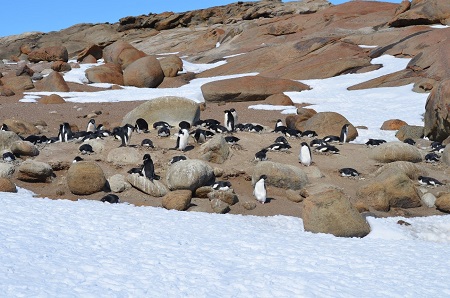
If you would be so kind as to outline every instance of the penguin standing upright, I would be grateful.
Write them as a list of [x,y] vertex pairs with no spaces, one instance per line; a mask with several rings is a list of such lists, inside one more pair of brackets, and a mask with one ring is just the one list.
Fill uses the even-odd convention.
[[175,149],[177,149],[183,151],[185,150],[188,144],[189,135],[189,131],[186,129],[180,129],[178,133],[177,141]]
[[302,142],[301,145],[299,156],[299,162],[306,166],[310,166],[312,162],[312,157],[310,148],[306,142]]
[[68,140],[72,138],[73,135],[70,127],[69,123],[65,122],[64,123],[60,125],[59,134],[58,133],[58,138],[60,142],[68,142]]
[[238,123],[238,116],[237,111],[233,108],[231,108],[230,111],[234,118],[234,125],[235,127]]
[[131,136],[132,132],[134,129],[134,127],[129,124],[124,125],[126,126],[119,127],[115,127],[112,132],[115,138],[120,140],[122,142],[121,143],[120,147],[124,147],[128,146]]
[[258,180],[255,184],[254,187],[253,194],[260,203],[263,204],[266,202],[267,197],[267,193],[265,183],[266,178],[267,180],[267,176],[265,175],[261,175]]
[[151,181],[152,181],[155,179],[154,166],[153,162],[151,158],[150,154],[145,154],[143,157],[143,166],[141,172],[142,176],[146,177],[147,178]]
[[196,143],[201,144],[206,142],[206,137],[205,130],[198,128],[197,128],[194,133],[193,136],[196,142]]
[[97,129],[96,128],[95,119],[90,119],[87,125],[86,132],[96,132]]
[[339,141],[341,143],[346,143],[348,140],[348,130],[349,124],[344,124],[341,130]]
[[234,117],[231,111],[229,110],[225,110],[224,113],[224,124],[227,129],[229,132],[233,132],[235,128],[235,122]]

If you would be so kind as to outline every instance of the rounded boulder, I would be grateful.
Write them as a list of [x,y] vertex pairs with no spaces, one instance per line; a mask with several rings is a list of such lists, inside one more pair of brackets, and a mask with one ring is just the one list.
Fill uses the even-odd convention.
[[99,165],[93,162],[83,161],[72,164],[67,173],[67,184],[70,190],[73,194],[80,195],[87,195],[95,193],[100,191],[105,187],[106,179],[103,171]]
[[133,86],[143,88],[154,88],[161,84],[164,78],[164,73],[161,67],[160,63],[155,57],[151,56],[147,56],[139,59],[130,64],[124,71],[123,74],[124,85],[129,86]]
[[198,188],[207,185],[209,185],[215,180],[213,168],[206,163],[200,160],[190,159],[185,161],[172,164],[167,171],[166,176],[167,185],[170,190],[175,190],[186,189],[194,191]]

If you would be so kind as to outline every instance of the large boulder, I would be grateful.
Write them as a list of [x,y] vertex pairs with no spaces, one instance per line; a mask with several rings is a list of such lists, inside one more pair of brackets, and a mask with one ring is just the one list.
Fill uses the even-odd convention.
[[396,15],[389,23],[389,25],[395,27],[399,27],[415,25],[424,25],[440,23],[446,25],[450,24],[450,3],[446,0],[413,0],[411,4],[409,9],[405,9],[405,11]]
[[425,107],[424,124],[424,135],[435,141],[442,141],[450,136],[450,111],[448,108],[450,105],[450,77],[441,81],[432,91],[428,97],[427,102]]
[[62,61],[67,62],[68,60],[68,52],[66,47],[62,46],[48,46],[50,47],[45,47],[33,50],[28,55],[28,59],[30,62],[34,62],[36,63],[42,61]]
[[450,213],[450,193],[445,193],[438,197],[435,202],[436,208],[441,211],[448,213]]
[[71,192],[76,195],[89,195],[100,191],[105,187],[106,179],[104,173],[102,169],[97,163],[88,161],[80,161],[82,162],[73,163],[69,169],[67,173],[67,184]]
[[64,79],[64,78],[59,72],[53,71],[48,75],[48,76],[43,79],[41,83],[41,87],[43,91],[58,92],[68,92],[71,90],[70,89],[67,83]]
[[379,168],[375,173],[374,173],[376,177],[385,171],[390,170],[396,172],[400,172],[405,174],[412,180],[417,180],[419,176],[428,176],[428,174],[426,170],[419,164],[406,161],[395,161],[386,164]]
[[132,186],[141,191],[154,197],[162,197],[167,194],[168,190],[166,186],[164,184],[157,180],[150,181],[148,178],[141,176],[138,174],[134,173],[127,176],[127,180]]
[[154,88],[161,84],[164,78],[164,73],[161,67],[160,63],[155,57],[151,56],[147,56],[139,59],[133,62],[124,70],[123,75],[124,85],[129,86],[133,86],[143,88]]
[[186,121],[192,124],[200,118],[200,105],[189,99],[183,97],[165,96],[150,100],[140,105],[125,115],[121,125],[130,124],[134,124],[138,118],[143,118],[148,122],[150,127],[154,122],[161,121],[165,121],[174,126],[178,126],[179,122]]
[[124,41],[117,41],[103,49],[103,58],[106,63],[113,63],[121,65],[122,69],[125,69],[129,65],[135,61],[143,57],[147,56],[145,53],[137,49],[128,43]]
[[35,156],[39,155],[39,149],[32,143],[28,141],[15,141],[11,146],[11,151],[14,155],[19,156]]
[[18,175],[17,179],[28,182],[45,182],[53,176],[53,171],[52,167],[48,164],[43,162],[36,161],[30,160],[32,159],[28,159],[21,164],[18,169]]
[[264,100],[271,95],[282,93],[288,91],[296,91],[298,92],[310,89],[309,86],[302,83],[284,79],[280,79],[257,76],[246,76],[242,77],[222,80],[210,82],[202,85],[201,90],[205,101],[214,102],[219,102],[224,101],[228,102],[253,101]]
[[13,143],[17,141],[20,141],[21,139],[15,132],[11,131],[0,131],[0,151],[6,150],[10,151],[10,148]]
[[396,133],[395,135],[399,140],[403,142],[404,140],[409,138],[414,139],[418,139],[423,138],[424,134],[424,128],[421,126],[407,125],[403,125],[405,126],[400,127]]
[[252,178],[252,185],[254,185],[262,174],[267,176],[266,185],[271,185],[279,188],[296,190],[301,189],[308,183],[308,178],[305,172],[301,169],[295,166],[289,165],[268,161],[258,162],[253,171]]
[[20,135],[22,135],[39,134],[39,129],[34,125],[26,121],[17,119],[7,119],[3,120],[3,123],[7,125],[10,131]]
[[107,179],[109,186],[110,190],[113,192],[118,193],[122,192],[131,188],[131,185],[122,174],[116,174]]
[[124,85],[124,81],[123,76],[122,69],[119,64],[108,63],[93,67],[87,69],[85,73],[86,77],[90,82],[95,83],[108,83],[120,85]]
[[10,180],[11,179],[1,177],[0,180],[0,192],[7,192],[16,193],[17,191],[16,185]]
[[172,210],[184,211],[185,210],[189,207],[191,200],[192,196],[192,192],[189,190],[175,190],[177,191],[172,191],[167,193],[163,198],[162,201],[162,205],[165,209]]
[[66,102],[63,97],[60,96],[56,94],[52,94],[47,96],[42,96],[39,100],[38,102],[41,104],[61,104]]
[[173,77],[177,76],[178,72],[183,70],[183,63],[181,59],[178,56],[174,55],[170,55],[163,58],[159,59],[159,61],[165,77]]
[[302,130],[311,130],[315,131],[319,136],[324,137],[330,135],[340,136],[341,131],[342,127],[346,124],[350,124],[348,130],[347,142],[355,139],[359,135],[356,129],[345,117],[338,113],[334,112],[320,112],[312,115],[301,127],[303,129],[296,128]]
[[35,87],[32,80],[29,76],[9,76],[1,78],[1,81],[5,87],[6,87],[14,92],[22,91],[32,89]]
[[370,227],[366,220],[363,218],[342,191],[335,189],[312,195],[308,197],[303,201],[302,216],[305,231],[316,233],[325,233],[332,234],[338,237],[363,237],[370,233]]
[[178,162],[171,165],[167,171],[166,176],[167,185],[170,190],[188,189],[194,191],[198,188],[203,186],[212,184],[215,178],[213,168],[203,161],[199,160],[191,159],[182,162]]
[[102,48],[95,44],[93,44],[88,46],[80,52],[77,56],[77,61],[79,62],[84,61],[84,60],[87,56],[91,56],[97,60],[102,58],[103,56],[103,52]]
[[418,148],[402,142],[388,142],[375,147],[371,151],[369,155],[370,158],[378,162],[387,163],[397,161],[422,162],[422,158],[421,154]]
[[230,154],[230,149],[228,144],[222,135],[216,135],[204,144],[201,145],[200,149],[201,159],[214,163],[221,164],[225,162]]

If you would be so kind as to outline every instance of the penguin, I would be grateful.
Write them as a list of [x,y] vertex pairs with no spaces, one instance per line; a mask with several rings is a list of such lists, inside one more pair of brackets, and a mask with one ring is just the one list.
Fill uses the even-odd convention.
[[234,116],[233,115],[230,110],[225,110],[224,113],[224,125],[227,129],[230,132],[234,132],[235,128]]
[[443,146],[441,142],[435,141],[433,141],[430,146],[431,146],[431,149],[435,149]]
[[213,189],[216,190],[225,191],[230,189],[231,187],[231,183],[228,181],[216,181],[212,186]]
[[14,154],[11,152],[7,152],[3,153],[2,157],[4,161],[9,162],[11,162],[15,160],[16,159]]
[[275,126],[275,130],[277,127],[284,126],[284,125],[281,119],[277,119]]
[[329,145],[324,145],[322,146],[316,147],[316,149],[314,149],[318,152],[325,153],[331,153],[336,154],[340,151],[335,146]]
[[301,145],[300,152],[298,158],[299,158],[299,162],[305,166],[310,166],[312,162],[312,157],[310,148],[306,142],[302,142]]
[[313,147],[317,147],[327,145],[327,143],[322,139],[314,139],[310,142],[310,146]]
[[265,175],[261,175],[258,180],[255,184],[254,187],[253,194],[260,203],[263,204],[266,202],[267,197],[267,193],[265,183],[266,178],[267,180],[267,176]]
[[9,131],[9,129],[7,125],[3,123],[1,127],[0,126],[0,131]]
[[349,124],[347,123],[342,126],[340,135],[339,140],[340,143],[344,143],[348,142],[348,130]]
[[301,134],[301,137],[307,137],[309,138],[316,137],[318,136],[316,132],[311,130],[305,130],[307,131],[303,131]]
[[431,152],[433,152],[441,154],[444,152],[445,146],[441,144],[442,145],[439,145],[432,149]]
[[131,138],[132,133],[134,130],[135,129],[134,126],[133,126],[129,124],[125,124],[123,127],[125,130],[128,137],[128,140],[132,139]]
[[142,172],[141,170],[141,175],[147,178],[151,181],[153,181],[154,180],[156,176],[154,172],[154,165],[152,160],[150,154],[145,154],[143,157],[144,162],[143,163]]
[[211,137],[215,136],[215,133],[210,131],[204,131],[204,133],[207,139],[208,138],[213,138]]
[[230,111],[233,116],[234,120],[234,125],[236,126],[238,123],[238,116],[237,111],[233,108],[231,108]]
[[170,165],[177,162],[185,160],[187,160],[186,156],[178,155],[180,156],[176,156],[172,157],[170,161],[169,160],[169,165]]
[[141,143],[141,146],[144,147],[154,148],[153,142],[150,139],[146,138],[147,139],[143,139]]
[[189,131],[186,129],[180,129],[178,133],[178,135],[175,149],[183,151],[185,151],[186,148],[188,144],[189,136]]
[[226,142],[230,145],[234,145],[237,144],[237,143],[240,139],[234,136],[227,136],[224,138]]
[[286,132],[287,128],[283,123],[281,119],[278,119],[276,122],[274,130],[271,132],[280,132],[284,134]]
[[431,163],[438,162],[440,158],[438,157],[440,156],[433,152],[426,154],[424,160],[425,158],[425,162]]
[[92,146],[88,144],[84,144],[79,147],[79,150],[83,155],[88,154],[94,153]]
[[47,143],[49,139],[44,135],[40,136],[34,135],[29,135],[23,140],[33,143],[34,145],[38,144]]
[[60,142],[68,142],[73,136],[69,123],[65,122],[62,124],[60,124],[59,135],[58,133],[58,138]]
[[191,128],[191,124],[189,122],[185,121],[183,121],[179,122],[179,125],[178,125],[180,129],[185,129],[189,130]]
[[284,133],[285,136],[287,137],[296,138],[300,138],[302,133],[301,131],[296,129],[292,129],[288,128]]
[[274,143],[283,144],[289,144],[287,140],[284,136],[280,136],[276,138],[274,142]]
[[97,133],[103,136],[104,137],[106,137],[111,136],[111,132],[109,130],[105,129],[103,125],[101,124],[100,123],[97,127]]
[[403,142],[410,145],[414,145],[417,143],[412,139],[410,138],[406,138]]
[[364,144],[370,147],[375,147],[380,145],[384,143],[386,143],[386,141],[382,139],[370,139]]
[[193,136],[193,137],[197,144],[201,144],[206,142],[206,131],[202,129],[198,128],[194,131]]
[[245,131],[245,124],[241,123],[239,123],[235,125],[235,131]]
[[93,133],[91,132],[83,131],[79,131],[74,133],[73,134],[73,138],[79,140],[85,139],[87,137]]
[[337,136],[331,135],[324,137],[323,140],[324,142],[329,143],[339,143],[341,138]]
[[119,203],[120,201],[118,196],[114,194],[109,194],[105,196],[100,200],[103,202],[107,202],[111,204],[115,203]]
[[422,176],[419,176],[418,178],[418,182],[423,185],[430,186],[439,186],[444,184],[434,178]]
[[121,143],[120,147],[124,147],[128,146],[129,142],[128,131],[128,129],[124,127],[115,127],[112,133],[115,138],[121,141]]
[[169,137],[170,135],[170,129],[167,127],[163,126],[158,129],[158,133],[157,133],[159,137]]
[[95,119],[90,119],[88,123],[86,128],[86,132],[95,132],[97,129],[95,123]]
[[205,123],[204,120],[198,120],[194,122],[193,125],[195,127],[205,127]]
[[137,133],[149,133],[148,124],[146,120],[142,118],[138,118],[135,123],[135,125],[134,127]]
[[131,168],[131,169],[127,171],[127,173],[132,174],[139,174],[141,177],[142,173],[143,165],[141,165],[141,166],[133,168]]
[[211,119],[205,119],[204,121],[204,125],[205,127],[210,129],[211,127],[216,125],[220,125],[220,121],[213,119],[209,118]]
[[359,174],[355,169],[351,168],[343,168],[339,170],[339,174],[340,173],[342,177],[355,177],[359,176]]
[[267,147],[268,150],[273,151],[286,151],[292,147],[288,144],[284,144],[276,143]]
[[72,162],[73,163],[79,162],[85,160],[79,156],[76,156]]
[[217,133],[224,133],[230,131],[227,129],[228,128],[219,124],[218,125],[214,125],[209,128],[210,129],[214,132]]
[[264,128],[262,127],[264,126],[258,125],[260,124],[254,125],[252,123],[252,126],[250,130],[248,131],[253,132],[259,133],[262,132]]
[[153,128],[156,129],[160,129],[161,127],[172,128],[172,126],[166,122],[164,121],[158,121],[154,123],[153,124]]
[[261,150],[256,153],[255,154],[255,161],[263,161],[267,160],[267,158],[266,154],[268,150],[265,148]]

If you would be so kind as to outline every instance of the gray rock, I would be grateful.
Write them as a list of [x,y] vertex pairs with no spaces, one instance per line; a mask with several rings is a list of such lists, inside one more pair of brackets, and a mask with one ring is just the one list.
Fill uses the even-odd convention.
[[31,182],[45,182],[53,176],[53,170],[49,164],[28,159],[21,163],[18,169],[19,173],[17,179],[22,181]]
[[230,154],[229,146],[222,135],[216,135],[205,143],[201,145],[200,150],[200,155],[203,160],[214,163],[221,164],[225,162],[228,158]]
[[285,194],[287,199],[293,202],[298,203],[303,201],[304,199],[300,194],[298,191],[296,191],[288,189],[287,191],[286,189],[286,194]]
[[142,156],[140,156],[138,152],[133,148],[127,147],[121,147],[110,150],[107,156],[107,162],[113,163],[115,165],[122,165],[137,164],[142,163]]
[[82,144],[88,144],[92,146],[94,153],[99,154],[101,154],[104,150],[105,146],[105,142],[104,140],[92,139],[91,140],[87,140]]
[[166,186],[157,180],[150,181],[147,177],[139,176],[139,174],[131,174],[127,176],[127,181],[134,187],[141,191],[154,197],[162,197],[167,194],[168,190]]
[[408,138],[415,139],[419,139],[423,137],[424,135],[424,127],[420,126],[405,125],[401,127],[400,127],[395,136],[402,142],[406,139]]
[[446,165],[450,166],[450,146],[447,145],[444,150],[443,155],[442,153],[441,159]]
[[172,125],[177,127],[180,121],[186,121],[192,124],[194,122],[200,119],[200,106],[195,102],[189,99],[183,97],[165,96],[166,97],[161,97],[150,100],[140,105],[128,113],[124,118],[122,122],[122,126],[128,123],[134,125],[135,121],[139,118],[145,119],[151,127],[154,122],[161,121],[165,121]]
[[388,163],[396,161],[422,162],[422,157],[420,151],[415,147],[405,143],[401,142],[389,142],[380,145],[372,149],[369,155],[371,159],[375,160],[379,162]]
[[244,209],[248,210],[252,210],[256,208],[257,206],[256,202],[254,201],[246,201],[241,204]]
[[14,142],[22,140],[20,138],[15,132],[11,131],[0,131],[0,151],[6,150],[10,151],[11,146]]
[[237,203],[239,201],[237,196],[234,192],[233,190],[229,189],[230,190],[223,191],[219,190],[215,190],[211,192],[208,193],[207,197],[211,200],[215,199],[219,199],[228,204],[229,205],[233,205]]
[[39,155],[39,151],[37,147],[35,145],[28,141],[15,141],[11,146],[11,152],[16,155],[19,156],[35,156]]
[[301,169],[297,167],[289,165],[267,161],[262,161],[257,164],[254,169],[252,177],[252,185],[254,185],[259,178],[263,174],[267,175],[266,185],[270,185],[281,188],[286,189],[298,190],[304,187],[308,182],[308,178],[305,172]]
[[429,193],[425,193],[421,198],[422,203],[428,207],[431,208],[435,207],[436,198],[433,194],[428,192]]
[[412,180],[417,180],[419,176],[428,176],[426,169],[421,166],[422,165],[406,161],[396,161],[386,164],[381,167],[375,172],[375,176],[379,176],[382,172],[386,171],[390,171],[401,172],[405,174]]
[[3,178],[11,178],[15,171],[15,167],[13,164],[5,163],[0,163],[0,177]]
[[190,159],[185,161],[172,164],[167,171],[166,176],[167,184],[170,190],[184,189],[188,189],[194,191],[198,188],[207,185],[211,185],[215,178],[214,175],[213,168],[203,161],[194,159]]
[[214,212],[220,214],[224,214],[230,211],[230,208],[228,204],[219,199],[215,199],[211,200],[211,206]]
[[119,174],[116,174],[107,179],[109,186],[109,187],[112,192],[119,193],[127,190],[131,188],[132,187],[130,183],[128,183],[126,179],[123,175]]

